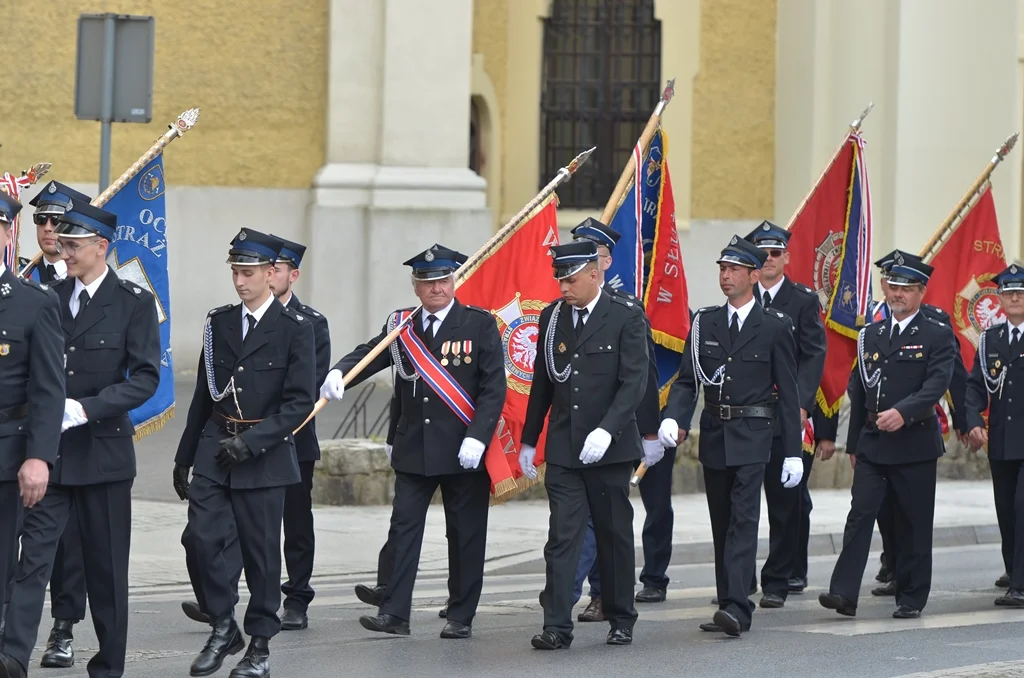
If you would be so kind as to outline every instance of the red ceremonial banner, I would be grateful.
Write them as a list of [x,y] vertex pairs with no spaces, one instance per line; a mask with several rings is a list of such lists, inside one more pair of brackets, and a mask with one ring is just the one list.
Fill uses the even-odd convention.
[[[484,459],[492,484],[492,502],[502,501],[534,483],[523,477],[517,462],[538,345],[540,312],[560,294],[558,283],[553,277],[549,247],[559,244],[555,195],[552,195],[527,218],[527,222],[461,283],[457,295],[461,302],[488,310],[494,315],[502,339],[507,387],[506,403],[496,431]],[[544,457],[545,426],[538,444],[535,465],[540,470]]]
[[1007,266],[999,232],[997,218],[991,188],[987,188],[951,236],[929,263],[935,268],[927,287],[924,302],[940,307],[949,314],[960,345],[963,359],[967,369],[971,369],[981,333],[992,325],[1003,321],[1005,314],[1001,308],[994,277]]
[[675,219],[673,194],[667,158],[667,138],[662,151],[662,174],[650,276],[644,300],[645,307],[656,343],[678,353],[682,353],[690,324],[688,294],[684,267]]

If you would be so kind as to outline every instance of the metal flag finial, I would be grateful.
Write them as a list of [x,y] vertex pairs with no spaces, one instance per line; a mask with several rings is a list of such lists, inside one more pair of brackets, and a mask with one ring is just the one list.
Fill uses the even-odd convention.
[[852,130],[857,131],[860,127],[864,120],[874,107],[874,103],[870,101],[858,118],[853,121],[850,126]]
[[565,169],[571,176],[583,165],[596,149],[596,146],[582,152],[573,159]]
[[1019,132],[1015,132],[1006,139],[1001,147],[997,151],[998,160],[1003,160],[1014,147],[1019,137]]
[[196,107],[184,111],[177,119],[174,124],[170,126],[176,132],[178,136],[182,136],[186,132],[190,130],[197,122],[200,114],[200,108]]

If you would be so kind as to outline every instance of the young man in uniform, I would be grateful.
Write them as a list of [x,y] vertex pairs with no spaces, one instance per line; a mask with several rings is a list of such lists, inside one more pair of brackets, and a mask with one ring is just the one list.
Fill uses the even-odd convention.
[[186,494],[202,592],[213,631],[191,668],[191,676],[209,676],[219,669],[227,655],[239,652],[246,644],[232,613],[237,596],[237,574],[224,556],[236,536],[250,594],[243,627],[251,639],[247,652],[230,674],[231,678],[261,678],[269,675],[269,640],[280,631],[281,534],[286,488],[301,481],[292,431],[304,421],[314,405],[316,375],[313,326],[303,315],[281,305],[270,290],[282,243],[276,238],[244,227],[233,240],[227,258],[241,303],[217,308],[208,315],[197,383],[175,459],[174,477],[175,489]]
[[700,421],[699,460],[703,468],[714,543],[718,608],[711,623],[701,625],[702,630],[737,636],[750,629],[754,607],[748,596],[755,573],[761,488],[771,458],[776,423],[782,435],[777,447],[783,458],[779,470],[783,489],[797,488],[802,478],[800,407],[792,320],[786,314],[758,304],[752,295],[768,253],[744,239],[734,236],[719,256],[719,286],[728,299],[727,305],[702,308],[696,312],[682,359],[679,377],[672,385],[659,434],[665,446],[674,446],[687,435],[701,386],[706,398]]

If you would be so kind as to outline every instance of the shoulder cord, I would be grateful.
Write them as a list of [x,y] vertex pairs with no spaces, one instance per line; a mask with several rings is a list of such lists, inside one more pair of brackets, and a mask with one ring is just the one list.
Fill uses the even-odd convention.
[[243,417],[238,401],[234,381],[234,375],[231,376],[225,388],[222,392],[217,389],[213,361],[213,336],[211,320],[212,316],[208,316],[204,328],[204,335],[203,354],[209,393],[214,402],[221,402],[228,394],[232,395],[239,418]]
[[560,383],[564,383],[568,380],[572,366],[571,360],[562,371],[556,372],[554,366],[554,344],[556,327],[563,301],[559,300],[554,307],[545,336],[545,353],[548,375],[554,381]]
[[862,383],[866,390],[878,386],[880,381],[881,373],[881,369],[877,367],[869,378],[865,364],[864,339],[867,330],[866,326],[859,331],[857,345],[858,365]]
[[705,387],[714,386],[719,387],[721,396],[721,390],[724,383],[724,378],[726,366],[724,364],[718,367],[710,378],[706,375],[699,361],[700,333],[700,325],[701,313],[696,313],[694,319],[692,329],[692,337],[690,346],[693,368],[694,372],[698,379]]
[[979,359],[983,377],[987,392],[991,395],[996,395],[997,399],[1001,398],[1002,389],[1006,378],[1007,370],[1007,366],[1004,365],[996,377],[990,377],[987,361],[986,347],[987,345],[987,332],[983,331],[979,342],[978,351]]
[[[411,374],[405,370],[399,346],[399,340],[392,342],[389,348],[391,353],[392,362],[399,377],[403,380],[409,382],[416,382],[421,376],[414,370]],[[398,325],[398,312],[390,314],[387,325],[389,335]]]

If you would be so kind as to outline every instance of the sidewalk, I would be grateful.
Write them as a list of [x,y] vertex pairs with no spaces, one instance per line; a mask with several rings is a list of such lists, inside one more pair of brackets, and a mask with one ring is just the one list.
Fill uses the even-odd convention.
[[[379,551],[387,536],[391,506],[319,507],[314,509],[317,541],[315,573],[318,578],[360,576],[372,585]],[[152,587],[188,584],[180,535],[186,521],[187,504],[137,500],[133,501],[133,526],[130,572],[130,587]],[[489,514],[487,573],[508,574],[533,569],[542,561],[549,517],[547,501],[520,501],[492,507]],[[989,481],[940,481],[937,486],[934,547],[999,543],[991,485]],[[705,496],[701,494],[673,495],[674,514],[673,564],[713,562],[710,524]],[[814,507],[811,517],[809,556],[838,553],[850,500],[849,489],[811,491]],[[421,574],[447,576],[447,548],[442,505],[430,505],[421,558]],[[645,513],[638,492],[634,492],[634,538],[638,553],[638,566],[642,563],[641,534]],[[762,496],[759,558],[767,554],[767,513]],[[880,549],[877,532],[875,548]]]

